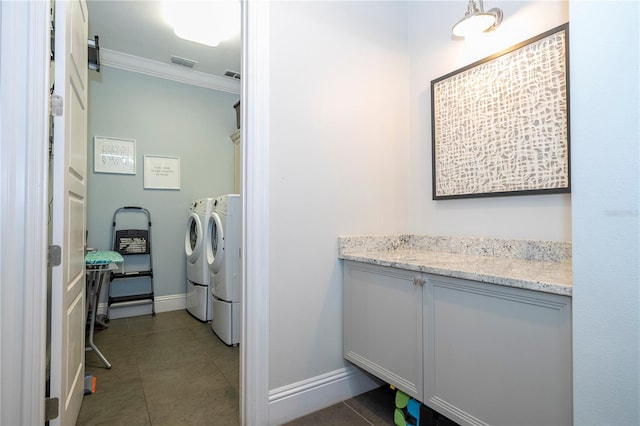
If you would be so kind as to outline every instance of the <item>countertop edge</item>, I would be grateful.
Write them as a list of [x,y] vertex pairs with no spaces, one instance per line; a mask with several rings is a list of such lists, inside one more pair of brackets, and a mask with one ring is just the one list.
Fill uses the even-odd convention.
[[[392,260],[388,258],[394,251],[386,251],[382,252],[361,252],[355,253],[343,252],[339,253],[339,259],[348,260],[375,265],[383,266],[455,278],[465,279],[479,282],[523,289],[572,297],[572,286],[558,282],[546,282],[539,280],[523,279],[514,274],[510,277],[503,274],[494,274],[483,272],[473,272],[430,264],[426,257],[431,253],[441,256],[445,255],[456,258],[456,254],[436,252],[420,251],[423,256],[419,261],[410,262],[396,259]],[[552,263],[528,261],[527,263],[532,269],[538,266],[543,267]],[[554,266],[562,266],[555,262]]]

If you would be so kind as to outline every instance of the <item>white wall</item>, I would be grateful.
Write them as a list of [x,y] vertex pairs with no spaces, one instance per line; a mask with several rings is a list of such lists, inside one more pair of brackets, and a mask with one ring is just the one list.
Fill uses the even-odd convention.
[[430,121],[430,80],[570,20],[568,2],[524,1],[487,3],[486,7],[500,6],[506,14],[501,28],[476,46],[448,39],[451,25],[464,13],[464,4],[444,1],[396,3],[274,3],[271,8],[270,160],[269,171],[271,197],[269,201],[270,227],[270,389],[312,378],[341,366],[341,269],[336,259],[335,236],[343,234],[402,232],[574,241],[574,419],[576,425],[615,424],[638,425],[639,378],[638,209],[638,106],[638,2],[574,2],[571,7],[571,130],[573,194],[525,196],[433,202],[431,198]]
[[396,233],[404,232],[521,238],[570,241],[570,196],[565,194],[495,198],[479,200],[431,201],[431,184],[429,86],[432,79],[568,21],[567,2],[501,2],[506,17],[500,32],[472,51],[467,43],[450,40],[450,27],[464,12],[464,6],[453,2],[273,2],[270,11],[270,198],[270,386],[272,390],[324,374],[347,364],[342,360],[341,266],[337,259],[336,236],[341,235]]
[[412,233],[421,234],[489,237],[567,241],[571,240],[571,199],[569,194],[520,196],[432,201],[431,132],[431,101],[430,84],[432,80],[564,23],[568,21],[568,1],[485,1],[485,8],[498,7],[504,10],[504,20],[499,28],[474,42],[451,40],[451,26],[465,14],[465,3],[460,1],[419,1],[408,3],[409,58],[410,84],[410,147],[411,151],[409,167],[411,174],[407,184],[410,188],[409,207],[409,228]]
[[337,257],[337,236],[348,234],[399,233],[407,231],[408,180],[408,100],[406,44],[406,4],[391,2],[276,2],[271,5],[270,36],[270,191],[269,209],[270,221],[270,389],[304,380],[347,366],[342,356],[342,269]]
[[640,251],[639,213],[640,169],[640,5],[635,2],[573,2],[570,9],[572,32],[571,40],[572,130],[573,141],[572,170],[574,180],[573,201],[573,240],[574,408],[575,425],[640,425],[640,271],[639,267]]
[[[88,132],[89,178],[88,218],[89,246],[107,250],[111,243],[111,220],[116,208],[128,205],[141,206],[150,210],[152,221],[155,296],[184,294],[186,290],[186,269],[184,247],[184,238],[189,206],[193,200],[233,192],[233,145],[228,135],[237,129],[234,106],[240,96],[103,66],[100,74],[90,71]],[[136,175],[93,173],[93,136],[102,136],[136,140]],[[145,154],[181,157],[181,190],[144,190],[143,185],[143,159]]]

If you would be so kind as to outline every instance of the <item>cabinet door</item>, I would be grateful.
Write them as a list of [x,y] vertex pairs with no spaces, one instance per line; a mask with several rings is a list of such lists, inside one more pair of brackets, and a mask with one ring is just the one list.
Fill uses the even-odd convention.
[[420,273],[345,261],[344,270],[344,356],[348,360],[419,400],[423,395],[422,336],[422,283]]
[[568,297],[449,278],[429,276],[424,290],[425,302],[425,387],[424,403],[462,425],[571,425],[572,419],[571,301]]

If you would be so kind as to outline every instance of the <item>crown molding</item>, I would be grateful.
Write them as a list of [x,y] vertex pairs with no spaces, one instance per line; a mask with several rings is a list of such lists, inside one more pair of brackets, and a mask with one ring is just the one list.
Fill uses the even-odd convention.
[[212,75],[192,70],[183,69],[176,66],[136,56],[102,48],[100,50],[100,62],[101,66],[106,66],[178,82],[234,94],[240,94],[240,82],[238,81]]

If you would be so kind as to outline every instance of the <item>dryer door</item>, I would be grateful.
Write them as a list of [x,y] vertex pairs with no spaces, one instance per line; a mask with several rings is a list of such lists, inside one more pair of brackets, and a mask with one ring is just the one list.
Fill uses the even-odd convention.
[[185,237],[185,251],[187,258],[190,263],[195,263],[200,256],[202,248],[202,243],[204,236],[202,222],[198,214],[192,211],[188,218]]
[[218,272],[223,261],[224,253],[224,230],[218,213],[214,211],[209,217],[207,229],[207,260],[210,271],[214,274]]

